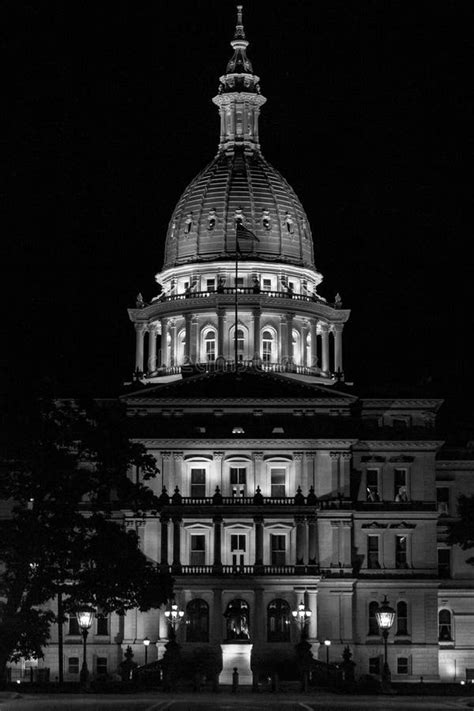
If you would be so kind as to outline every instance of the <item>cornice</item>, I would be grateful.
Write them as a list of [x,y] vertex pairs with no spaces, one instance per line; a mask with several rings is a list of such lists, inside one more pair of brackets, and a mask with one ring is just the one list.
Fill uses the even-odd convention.
[[[335,439],[322,440],[314,439],[237,439],[224,439],[210,438],[208,439],[185,439],[186,447],[191,448],[210,450],[218,446],[223,448],[242,449],[253,449],[262,448],[275,450],[276,449],[296,449],[301,450],[306,447],[311,450],[324,449],[330,448],[335,449],[346,450],[357,443],[357,440]],[[131,441],[146,444],[149,448],[160,449],[183,448],[183,439],[175,438],[176,439],[140,438],[134,437]]]
[[453,469],[465,471],[474,471],[474,460],[436,460],[436,469],[443,470],[453,470]]
[[[328,397],[322,398],[314,397],[294,398],[230,398],[232,397],[222,398],[217,397],[209,398],[201,398],[195,404],[191,402],[189,397],[185,398],[170,397],[166,398],[160,398],[158,393],[156,398],[131,395],[124,395],[120,397],[129,402],[130,406],[139,405],[147,405],[154,406],[169,405],[178,406],[181,408],[185,407],[189,410],[203,409],[203,406],[211,408],[215,405],[227,405],[228,408],[231,401],[232,405],[232,410],[235,410],[235,405],[250,406],[262,406],[262,403],[269,403],[264,406],[273,408],[280,406],[289,406],[301,408],[302,404],[306,404],[314,408],[315,405],[322,406],[344,406],[348,407],[357,399],[352,396],[348,395],[347,398],[332,398]],[[318,383],[315,385],[324,385],[323,383]],[[301,385],[308,385],[306,382]],[[163,383],[164,386],[169,383]]]
[[375,399],[359,398],[364,408],[387,408],[394,409],[411,408],[438,409],[444,401],[443,399],[433,398],[426,399],[424,398],[411,398]]
[[364,451],[364,447],[371,450],[398,450],[403,449],[406,451],[413,450],[417,451],[421,450],[430,451],[436,450],[443,446],[444,441],[429,441],[431,440],[418,441],[406,440],[391,441],[381,440],[360,440],[358,443],[357,451]]

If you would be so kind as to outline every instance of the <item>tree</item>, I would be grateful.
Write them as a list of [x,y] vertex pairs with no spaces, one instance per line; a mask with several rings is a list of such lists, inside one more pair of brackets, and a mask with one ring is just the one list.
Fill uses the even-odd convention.
[[[468,550],[474,547],[474,495],[467,496],[461,494],[458,498],[458,519],[448,525],[448,535],[447,542],[451,545],[459,545],[462,550]],[[465,561],[474,566],[474,555]]]
[[[105,613],[115,612],[121,614],[136,607],[142,610],[158,607],[172,596],[172,580],[141,552],[137,532],[124,528],[125,517],[156,512],[160,503],[144,482],[158,474],[156,462],[143,446],[130,440],[125,410],[121,403],[72,402],[58,401],[48,396],[32,397],[15,394],[7,399],[3,411],[0,484],[0,680],[4,680],[8,661],[41,656],[49,638],[51,624],[59,619],[50,601],[60,595],[65,611],[74,611],[79,605],[89,604]],[[130,470],[140,472],[140,481],[128,477]]]

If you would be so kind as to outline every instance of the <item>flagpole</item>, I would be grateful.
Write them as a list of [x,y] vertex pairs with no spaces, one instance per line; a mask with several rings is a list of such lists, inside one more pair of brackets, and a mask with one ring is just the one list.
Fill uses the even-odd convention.
[[235,257],[235,316],[234,339],[234,347],[235,369],[236,373],[237,371],[238,343],[237,335],[238,319],[238,293],[237,289],[238,281],[238,243],[237,230],[236,232]]

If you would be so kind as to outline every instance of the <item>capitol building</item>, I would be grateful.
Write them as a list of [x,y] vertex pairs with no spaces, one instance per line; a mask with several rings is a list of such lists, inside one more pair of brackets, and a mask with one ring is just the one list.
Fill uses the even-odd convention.
[[[183,650],[209,647],[222,658],[221,682],[230,684],[233,667],[238,667],[241,684],[251,684],[258,659],[263,665],[292,658],[300,633],[291,615],[301,603],[308,612],[307,638],[314,659],[326,663],[329,644],[331,661],[341,661],[344,648],[349,647],[357,676],[382,673],[385,647],[375,614],[385,595],[396,615],[388,636],[387,653],[393,681],[462,681],[474,674],[474,568],[466,563],[469,553],[446,544],[446,526],[455,514],[457,494],[474,492],[474,456],[448,450],[434,427],[443,400],[417,397],[372,398],[345,382],[344,365],[352,355],[344,350],[344,327],[351,315],[337,293],[331,303],[318,293],[323,277],[317,267],[317,246],[307,214],[294,190],[264,156],[259,126],[260,111],[271,111],[252,64],[240,6],[228,58],[215,95],[217,153],[185,189],[171,213],[155,296],[147,302],[140,295],[128,314],[135,332],[134,354],[130,353],[134,382],[120,398],[126,405],[132,438],[144,444],[157,460],[161,475],[149,483],[160,500],[160,512],[138,517],[124,510],[124,525],[137,531],[146,556],[174,576],[175,602],[185,614],[176,636]],[[170,631],[163,609],[97,618],[87,643],[92,673],[115,673],[128,645],[141,665],[162,658]],[[64,626],[64,680],[76,680],[82,644],[74,618]],[[53,638],[40,665],[57,669],[57,639]]]

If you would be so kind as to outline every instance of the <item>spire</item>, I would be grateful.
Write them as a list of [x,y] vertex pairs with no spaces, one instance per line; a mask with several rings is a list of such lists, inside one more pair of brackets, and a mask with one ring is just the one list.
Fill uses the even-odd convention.
[[242,145],[252,150],[259,148],[258,137],[258,118],[260,107],[267,100],[260,94],[259,77],[254,74],[252,66],[246,52],[249,43],[246,38],[243,23],[242,5],[237,5],[237,20],[233,38],[230,43],[235,53],[227,64],[226,73],[220,77],[218,96],[214,97],[213,102],[220,108],[221,122],[220,149],[232,150],[236,145]]
[[245,39],[245,33],[243,25],[243,6],[238,4],[237,9],[237,22],[233,40],[240,39]]

